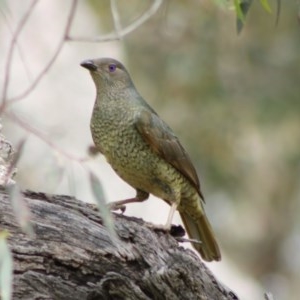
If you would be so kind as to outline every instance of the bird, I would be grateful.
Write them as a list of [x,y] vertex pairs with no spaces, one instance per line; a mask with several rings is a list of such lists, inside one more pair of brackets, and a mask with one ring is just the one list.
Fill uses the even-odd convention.
[[188,154],[173,131],[159,116],[155,111],[144,99],[137,90],[128,72],[122,63],[112,58],[85,59],[80,65],[89,71],[96,88],[96,97],[90,122],[90,129],[96,149],[103,154],[110,165],[121,178],[136,190],[136,197],[114,202],[111,207],[117,208],[133,202],[141,202],[147,200],[151,194],[163,200],[171,206],[164,229],[170,230],[174,213],[178,210],[187,233],[190,238],[200,241],[200,243],[193,243],[194,247],[205,261],[221,261],[221,253],[212,228],[204,210],[204,197],[200,188],[200,180]]

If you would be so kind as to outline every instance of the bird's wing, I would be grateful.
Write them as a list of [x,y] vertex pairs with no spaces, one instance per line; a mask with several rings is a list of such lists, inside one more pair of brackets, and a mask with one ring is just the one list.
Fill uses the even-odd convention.
[[167,124],[162,121],[156,114],[150,111],[146,110],[142,110],[138,115],[136,119],[135,125],[138,131],[141,135],[145,142],[150,146],[152,150],[169,163],[188,179],[191,183],[196,189],[203,200],[205,200],[200,190],[200,185],[198,176],[194,167],[187,153],[177,138]]

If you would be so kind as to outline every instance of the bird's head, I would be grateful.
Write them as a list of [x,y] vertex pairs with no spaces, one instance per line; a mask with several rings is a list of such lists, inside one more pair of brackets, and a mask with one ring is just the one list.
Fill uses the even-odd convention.
[[97,89],[110,88],[110,87],[115,88],[124,88],[129,87],[132,83],[130,76],[124,66],[118,61],[114,59],[110,58],[102,58],[98,59],[92,59],[84,60],[80,65],[85,68],[89,70],[92,77],[95,83]]

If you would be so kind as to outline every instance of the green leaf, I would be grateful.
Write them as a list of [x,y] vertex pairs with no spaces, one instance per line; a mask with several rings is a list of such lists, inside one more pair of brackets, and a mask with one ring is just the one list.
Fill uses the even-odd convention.
[[243,28],[245,22],[245,18],[253,2],[253,0],[234,0],[234,6],[236,11],[237,17],[237,32],[240,33]]
[[107,205],[107,204],[104,199],[104,195],[102,186],[100,182],[96,176],[90,171],[89,173],[91,188],[95,197],[97,205],[99,210],[105,226],[109,232],[111,236],[112,240],[116,238],[117,238],[116,231],[115,233],[113,218],[110,210]]
[[243,13],[242,6],[242,0],[234,0],[234,6],[237,16],[237,18],[243,22],[244,22],[245,18],[244,11]]
[[13,262],[11,253],[9,248],[7,244],[7,240],[8,232],[4,231],[3,231],[1,232],[0,233],[0,295],[2,300],[9,300],[11,299],[12,291],[13,269]]
[[276,18],[275,25],[277,26],[279,22],[279,20],[281,9],[281,0],[277,0],[277,5],[276,14]]
[[22,230],[31,237],[34,237],[34,231],[31,222],[31,213],[29,208],[19,187],[17,184],[12,185],[14,186],[9,186],[8,189],[12,206],[16,219],[18,222]]
[[261,4],[266,11],[270,13],[272,12],[271,9],[270,4],[269,6],[268,0],[260,0]]

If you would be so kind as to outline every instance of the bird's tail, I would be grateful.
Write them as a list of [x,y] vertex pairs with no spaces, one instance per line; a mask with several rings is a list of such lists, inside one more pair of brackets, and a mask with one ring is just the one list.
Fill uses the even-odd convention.
[[206,261],[213,261],[213,260],[217,261],[221,260],[221,256],[219,247],[217,243],[211,226],[206,216],[204,210],[199,217],[195,219],[190,216],[185,212],[179,212],[189,237],[193,239],[199,240],[202,244],[193,243],[193,247],[199,252],[202,258]]

